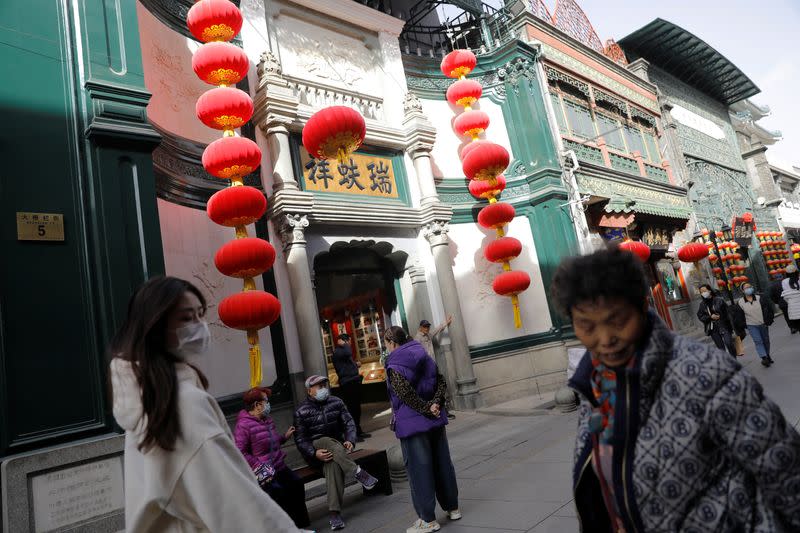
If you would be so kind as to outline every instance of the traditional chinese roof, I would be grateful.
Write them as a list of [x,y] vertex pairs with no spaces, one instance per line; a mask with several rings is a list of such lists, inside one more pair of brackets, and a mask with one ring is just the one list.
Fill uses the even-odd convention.
[[552,22],[554,26],[568,35],[596,51],[600,53],[604,53],[604,47],[587,16],[575,0],[557,0],[555,10],[552,18]]
[[670,22],[659,18],[617,42],[631,59],[641,57],[691,86],[724,104],[729,105],[759,93],[760,89],[733,63],[704,41],[686,30]]
[[614,214],[619,213],[625,214],[638,213],[653,215],[680,220],[689,220],[691,216],[692,212],[688,205],[684,207],[680,206],[667,206],[640,200],[632,201],[622,198],[612,198],[604,208],[605,212]]

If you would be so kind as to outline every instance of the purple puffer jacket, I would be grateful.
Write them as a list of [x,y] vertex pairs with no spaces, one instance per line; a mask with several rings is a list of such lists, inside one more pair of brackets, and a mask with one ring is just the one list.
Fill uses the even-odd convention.
[[278,431],[272,418],[268,416],[263,419],[249,414],[245,409],[238,414],[234,435],[236,445],[244,456],[251,468],[255,469],[260,463],[269,463],[276,471],[286,468],[285,461],[286,454],[280,447],[287,440],[284,435]]

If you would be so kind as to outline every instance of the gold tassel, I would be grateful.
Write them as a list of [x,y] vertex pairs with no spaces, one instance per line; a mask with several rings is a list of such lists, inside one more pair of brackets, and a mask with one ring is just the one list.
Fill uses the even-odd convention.
[[512,303],[514,312],[514,318],[515,328],[519,329],[522,327],[522,323],[518,295],[513,295],[511,298]]
[[244,238],[248,237],[248,235],[246,227],[242,225],[235,227],[236,237],[237,239]]
[[254,388],[260,386],[262,379],[262,373],[261,354],[258,333],[255,329],[247,333],[248,342],[250,345],[249,351],[250,373],[250,388]]

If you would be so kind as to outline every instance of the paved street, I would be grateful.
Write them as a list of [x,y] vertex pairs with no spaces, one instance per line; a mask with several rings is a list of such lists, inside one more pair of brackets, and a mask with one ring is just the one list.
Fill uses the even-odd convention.
[[[449,427],[449,439],[459,481],[461,508],[465,517],[459,522],[449,523],[440,509],[438,515],[443,531],[455,533],[504,532],[518,531],[567,533],[578,530],[572,500],[570,482],[571,459],[576,415],[546,414],[529,416],[545,398],[519,399],[491,410],[504,415],[458,413],[458,417]],[[739,360],[762,382],[768,395],[780,405],[794,427],[800,426],[800,396],[797,392],[800,381],[800,335],[790,335],[781,316],[772,328],[774,367],[767,369],[760,366],[751,339],[745,339],[747,355]],[[362,496],[360,488],[352,486],[347,489],[345,516],[349,532],[403,532],[415,519],[407,484],[395,485],[393,496]],[[314,527],[321,531],[329,530],[324,497],[309,502]],[[387,429],[382,429],[368,443],[369,447],[390,446],[396,442]]]

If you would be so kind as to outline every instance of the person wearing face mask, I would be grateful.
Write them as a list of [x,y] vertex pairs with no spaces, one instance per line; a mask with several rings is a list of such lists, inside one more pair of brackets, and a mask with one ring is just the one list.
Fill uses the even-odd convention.
[[188,281],[160,275],[143,284],[130,299],[127,317],[111,343],[110,381],[112,385],[114,418],[125,431],[124,467],[126,532],[187,532],[270,531],[295,533],[299,531],[288,515],[260,488],[250,467],[234,444],[227,422],[214,397],[207,392],[208,380],[190,361],[208,351],[210,336],[205,320],[206,302],[201,292]]
[[330,395],[328,378],[317,375],[312,375],[306,379],[307,398],[297,407],[294,417],[294,424],[296,431],[294,435],[296,446],[309,466],[320,468],[326,481],[330,524],[332,530],[344,529],[345,524],[341,514],[343,501],[345,476],[354,478],[367,490],[373,489],[377,484],[378,480],[362,469],[348,457],[348,453],[353,451],[357,436],[355,424],[343,401],[339,398]]
[[702,298],[697,314],[698,318],[704,325],[706,335],[710,336],[717,347],[721,349],[727,349],[730,354],[736,358],[737,352],[732,333],[733,328],[728,312],[728,307],[724,300],[714,292],[710,285],[704,284],[700,286],[699,291]]
[[749,283],[744,283],[742,287],[743,297],[737,300],[733,315],[734,321],[737,328],[746,327],[753,340],[762,365],[768,367],[774,363],[770,355],[770,343],[768,327],[772,325],[774,318],[774,310],[770,301],[757,294],[754,287]]
[[767,532],[800,531],[800,459],[800,436],[775,403],[766,397],[760,383],[734,358],[715,347],[674,333],[649,306],[650,289],[642,262],[629,252],[615,248],[564,260],[552,279],[552,301],[572,325],[575,336],[587,349],[568,385],[580,396],[572,476],[573,495],[581,530],[603,533],[618,532],[760,531]]
[[279,432],[270,414],[271,410],[270,397],[272,391],[268,388],[253,388],[243,395],[244,408],[239,413],[234,433],[235,443],[257,476],[262,487],[289,515],[299,528],[307,527],[310,522],[305,500],[304,483],[285,463],[286,454],[281,447],[295,432],[295,428],[290,426],[285,433]]
[[781,297],[786,303],[787,322],[793,334],[800,331],[800,276],[796,265],[793,263],[787,266],[786,271],[786,277],[781,283]]

